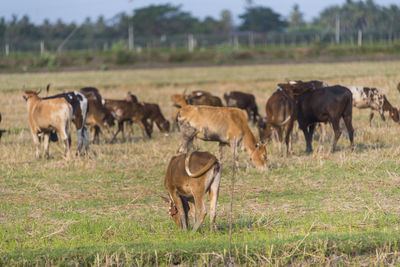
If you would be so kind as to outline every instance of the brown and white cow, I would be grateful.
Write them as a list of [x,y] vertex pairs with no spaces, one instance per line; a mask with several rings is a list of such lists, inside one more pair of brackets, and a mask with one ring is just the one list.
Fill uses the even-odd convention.
[[256,123],[259,116],[258,109],[255,99],[254,95],[252,94],[242,92],[238,91],[230,91],[232,92],[224,93],[224,98],[227,106],[230,107],[236,107],[242,109],[246,111],[248,116],[248,120],[252,120],[250,119],[253,118],[253,123]]
[[374,115],[374,111],[378,111],[383,121],[385,121],[384,111],[389,111],[389,115],[395,122],[399,122],[399,113],[397,108],[393,107],[387,99],[383,89],[379,88],[373,88],[361,86],[351,86],[347,88],[349,88],[352,93],[353,101],[353,106],[362,109],[368,108],[371,109],[369,120],[370,126]]
[[177,226],[186,231],[188,228],[189,211],[194,219],[193,232],[197,230],[203,221],[206,215],[205,200],[206,194],[209,193],[210,201],[210,216],[211,228],[215,229],[216,208],[219,192],[222,168],[220,163],[215,156],[208,152],[197,152],[192,153],[188,156],[185,154],[179,154],[171,158],[166,173],[164,181],[164,186],[168,192],[168,198],[162,198],[170,204],[169,213]]
[[[85,126],[88,115],[88,100],[84,95],[76,91],[71,92],[67,92],[59,94],[54,95],[49,97],[42,98],[43,100],[59,98],[64,98],[71,106],[73,114],[72,121],[76,127],[78,140],[78,152],[80,155],[82,148],[84,142],[85,144],[85,151],[87,152],[89,148],[89,139],[88,132]],[[48,94],[50,84],[45,88]],[[71,139],[68,140],[71,142]]]
[[219,142],[220,150],[220,159],[222,162],[222,146],[229,145],[234,149],[242,144],[245,150],[250,156],[251,160],[255,166],[261,169],[266,168],[267,155],[265,146],[257,141],[250,129],[244,114],[240,109],[227,107],[197,106],[189,105],[181,108],[178,114],[178,121],[182,134],[183,141],[178,151],[187,153],[192,149],[194,138],[199,138],[206,141],[214,141]]
[[40,135],[44,135],[44,143],[45,157],[49,157],[49,144],[50,134],[55,131],[58,133],[63,141],[64,147],[64,155],[69,158],[69,137],[73,113],[72,108],[65,98],[54,98],[45,100],[39,97],[40,89],[37,91],[25,91],[25,95],[23,96],[27,103],[29,124],[30,126],[31,132],[36,149],[35,155],[38,159],[40,156]]

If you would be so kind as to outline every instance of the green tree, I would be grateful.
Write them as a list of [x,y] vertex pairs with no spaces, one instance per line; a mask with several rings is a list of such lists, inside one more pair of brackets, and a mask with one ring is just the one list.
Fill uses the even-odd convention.
[[292,27],[300,27],[305,26],[305,22],[303,18],[303,13],[301,12],[298,4],[295,4],[289,16],[289,26]]
[[270,8],[259,6],[255,7],[247,7],[245,13],[239,16],[243,21],[239,28],[241,30],[260,32],[281,31],[287,26],[287,22],[281,17],[281,15],[275,12]]

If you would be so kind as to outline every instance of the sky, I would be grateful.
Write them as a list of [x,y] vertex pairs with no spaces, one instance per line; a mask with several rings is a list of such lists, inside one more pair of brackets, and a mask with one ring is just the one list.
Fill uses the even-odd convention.
[[[46,18],[53,22],[60,18],[66,23],[74,22],[80,24],[88,17],[95,21],[102,14],[107,20],[121,12],[131,13],[133,9],[140,8],[153,4],[161,4],[170,3],[176,5],[182,5],[182,10],[191,12],[194,16],[202,19],[208,15],[218,19],[221,10],[226,9],[230,10],[233,15],[235,25],[240,22],[238,15],[243,13],[246,6],[246,0],[172,0],[168,1],[164,0],[14,0],[10,1],[2,0],[0,11],[0,16],[10,20],[13,14],[20,18],[24,15],[28,15],[31,21],[36,24],[41,24]],[[326,7],[333,5],[343,4],[346,0],[253,0],[253,4],[269,7],[283,16],[287,17],[290,13],[294,4],[298,3],[305,19],[309,21],[316,16]],[[374,0],[376,4],[387,6],[391,4],[395,4],[399,5],[399,0]]]

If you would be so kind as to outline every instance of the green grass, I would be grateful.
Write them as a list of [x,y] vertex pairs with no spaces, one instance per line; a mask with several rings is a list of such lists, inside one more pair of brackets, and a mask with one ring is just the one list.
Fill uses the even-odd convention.
[[[208,216],[197,234],[185,233],[177,229],[168,214],[168,207],[158,195],[165,194],[163,179],[167,165],[180,144],[180,134],[175,132],[165,136],[156,132],[151,140],[142,140],[139,128],[135,128],[136,140],[109,144],[91,145],[89,156],[85,158],[62,159],[62,145],[52,143],[50,147],[51,160],[33,160],[34,150],[28,126],[25,103],[20,89],[24,84],[33,89],[52,81],[55,92],[87,85],[97,86],[106,98],[123,98],[128,90],[134,92],[140,100],[159,103],[166,118],[172,117],[173,109],[169,99],[171,94],[189,90],[201,89],[213,91],[220,95],[229,90],[240,90],[255,93],[261,114],[268,96],[274,91],[276,84],[286,78],[303,79],[322,79],[331,84],[376,86],[386,88],[389,101],[396,106],[400,106],[400,95],[395,88],[400,79],[400,61],[386,62],[279,65],[95,72],[0,74],[0,107],[3,119],[0,128],[7,130],[0,143],[0,265],[129,265],[208,264],[221,265],[228,261],[229,213],[231,165],[230,150],[225,150],[225,160],[217,211],[217,231],[211,231]],[[368,111],[355,109],[353,113],[356,151],[351,153],[347,138],[341,136],[338,153],[330,154],[330,140],[324,143],[313,140],[314,154],[305,154],[304,136],[300,132],[293,144],[294,154],[289,157],[278,157],[277,144],[268,144],[268,171],[262,172],[255,170],[248,161],[248,156],[240,151],[240,165],[235,182],[233,248],[232,255],[237,264],[251,265],[258,264],[295,264],[380,265],[399,264],[400,178],[400,127],[392,121],[383,122],[376,115],[371,128],[368,124]],[[217,154],[217,144],[199,142],[200,148]],[[76,150],[76,138],[74,133],[72,149]]]

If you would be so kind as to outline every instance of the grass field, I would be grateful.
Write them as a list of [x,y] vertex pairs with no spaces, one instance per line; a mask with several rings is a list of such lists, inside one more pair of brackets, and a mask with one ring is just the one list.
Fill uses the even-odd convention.
[[[169,217],[168,207],[158,195],[164,194],[163,177],[168,163],[180,144],[180,133],[174,132],[166,136],[155,131],[154,139],[143,139],[137,127],[134,140],[112,144],[91,145],[89,157],[62,160],[62,145],[53,143],[50,147],[51,159],[34,160],[34,149],[28,126],[26,104],[22,97],[22,87],[33,89],[52,83],[52,92],[76,89],[85,86],[97,86],[105,98],[124,98],[127,91],[132,91],[143,101],[159,103],[165,116],[171,118],[173,110],[170,100],[170,94],[196,89],[213,91],[220,96],[226,91],[237,90],[255,93],[261,114],[265,114],[265,103],[278,84],[286,79],[320,79],[330,84],[375,86],[385,88],[389,101],[395,106],[400,106],[400,95],[395,88],[400,79],[400,62],[380,62],[279,65],[171,69],[131,70],[116,71],[18,74],[0,74],[0,111],[3,117],[0,128],[8,130],[0,142],[0,265],[113,265],[224,264],[228,256],[229,211],[231,162],[228,156],[225,161],[217,210],[217,232],[210,231],[208,217],[196,234],[180,232]],[[342,136],[336,153],[330,154],[330,139],[327,143],[313,142],[314,154],[306,154],[303,134],[299,133],[294,145],[294,154],[289,157],[279,157],[276,144],[268,144],[268,171],[261,172],[252,167],[246,154],[241,151],[235,186],[232,251],[235,263],[247,265],[260,264],[315,264],[354,265],[400,264],[400,125],[388,120],[384,122],[376,115],[371,128],[368,124],[369,111],[353,110],[356,150],[351,152],[348,139]],[[202,149],[217,153],[218,146],[213,143],[199,142]],[[76,139],[74,135],[72,148],[76,151]]]

